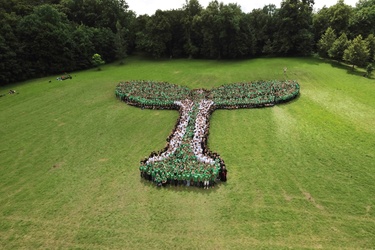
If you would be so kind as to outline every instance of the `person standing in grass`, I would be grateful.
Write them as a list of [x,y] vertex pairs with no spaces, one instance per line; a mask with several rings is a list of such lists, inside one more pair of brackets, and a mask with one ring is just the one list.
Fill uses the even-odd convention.
[[180,171],[178,174],[178,178],[177,176],[178,180],[178,185],[181,185],[182,183],[182,175]]
[[216,177],[214,173],[211,175],[210,184],[210,185],[213,189],[215,186],[215,181]]
[[178,180],[177,173],[175,173],[174,176],[174,185],[177,186],[178,184]]
[[187,172],[186,175],[186,187],[187,185],[189,188],[190,184],[191,179],[190,181],[191,177],[190,172]]
[[157,173],[155,177],[155,182],[158,187],[161,187],[161,178],[159,174]]
[[163,174],[162,177],[162,185],[164,188],[167,184],[167,179],[166,175]]
[[223,166],[223,176],[222,181],[225,182],[227,181],[227,170],[225,166]]
[[184,171],[182,174],[182,185],[187,185],[186,174]]
[[152,174],[151,169],[149,166],[147,173],[148,175],[147,176],[149,181],[152,181]]
[[202,187],[200,188],[204,187],[204,181],[203,174],[198,174],[199,187]]
[[193,178],[193,184],[194,186],[198,186],[198,177],[197,173],[193,172],[192,174]]
[[154,170],[154,169],[151,171],[152,181],[154,181],[156,176],[156,172]]
[[166,174],[166,181],[167,185],[168,183],[172,185],[171,175],[169,171],[167,171]]
[[203,176],[204,184],[204,189],[208,189],[209,187],[209,177],[207,173],[203,174],[204,178]]

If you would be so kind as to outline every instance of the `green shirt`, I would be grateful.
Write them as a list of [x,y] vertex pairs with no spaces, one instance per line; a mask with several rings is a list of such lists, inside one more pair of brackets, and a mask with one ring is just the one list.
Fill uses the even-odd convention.
[[198,174],[194,174],[193,176],[194,182],[197,182],[198,180]]

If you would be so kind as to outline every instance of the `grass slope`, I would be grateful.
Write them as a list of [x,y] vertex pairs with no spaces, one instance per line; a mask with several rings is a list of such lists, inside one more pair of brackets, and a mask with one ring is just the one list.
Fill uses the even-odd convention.
[[[133,249],[177,248],[184,249],[255,249],[317,248],[334,249],[369,249],[375,246],[375,86],[375,81],[364,78],[344,67],[311,58],[263,59],[240,61],[176,60],[151,61],[132,56],[124,66],[108,65],[102,67],[103,71],[88,71],[72,73],[73,79],[61,82],[44,78],[8,86],[19,91],[18,95],[7,95],[0,98],[0,249],[36,248]],[[178,116],[177,111],[143,110],[128,106],[115,98],[114,89],[120,80],[140,79],[166,81],[194,88],[207,88],[240,81],[284,78],[296,80],[301,84],[301,96],[291,103],[271,108],[244,110],[217,110],[212,114],[209,142],[210,149],[221,154],[229,169],[228,182],[208,191],[194,188],[172,187],[160,189],[139,179],[138,162],[152,151],[161,149]],[[284,66],[288,67],[287,76],[282,75]],[[8,92],[2,87],[0,94]]]

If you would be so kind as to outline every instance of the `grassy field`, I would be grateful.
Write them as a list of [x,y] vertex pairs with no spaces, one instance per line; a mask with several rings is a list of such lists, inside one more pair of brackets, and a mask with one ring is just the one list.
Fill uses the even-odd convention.
[[[361,72],[351,72],[349,68],[314,58],[260,59],[241,61],[173,60],[153,61],[131,56],[123,66],[115,64],[103,66],[101,71],[90,70],[72,73],[73,80],[57,81],[52,77],[39,79],[0,88],[0,94],[5,94],[10,89],[14,89],[20,94],[0,96],[0,249],[66,248],[83,249],[338,249],[374,249],[375,243],[375,80],[361,77]],[[178,111],[144,110],[126,105],[115,98],[114,89],[119,81],[137,79],[166,81],[194,88],[207,88],[240,81],[285,78],[296,80],[301,84],[301,96],[291,103],[264,109],[218,110],[212,114],[209,141],[210,149],[221,154],[228,168],[228,182],[209,190],[179,187],[158,188],[139,178],[138,163],[152,151],[163,148],[178,116]],[[288,69],[286,77],[282,72],[285,65]]]

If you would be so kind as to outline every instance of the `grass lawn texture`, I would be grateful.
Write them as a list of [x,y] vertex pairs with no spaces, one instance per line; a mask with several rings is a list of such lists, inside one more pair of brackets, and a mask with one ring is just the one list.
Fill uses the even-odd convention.
[[[363,71],[352,72],[350,68],[315,58],[273,58],[236,61],[192,60],[148,60],[138,57],[130,57],[124,65],[113,64],[102,66],[102,71],[91,70],[71,73],[72,79],[57,82],[56,76],[37,79],[0,88],[0,114],[0,249],[66,248],[83,249],[295,249],[372,249],[375,242],[375,80],[362,77]],[[300,85],[300,96],[294,101],[273,107],[257,109],[217,110],[211,115],[208,147],[224,159],[228,170],[228,182],[207,190],[195,188],[167,186],[161,189],[139,177],[139,160],[164,147],[179,115],[178,111],[142,109],[125,104],[116,98],[114,91],[119,82],[139,79],[164,81],[194,89],[202,88],[209,89],[230,83],[260,80],[287,79],[296,80]],[[19,94],[7,95],[8,89],[15,89]],[[283,67],[288,69],[284,76]]]

